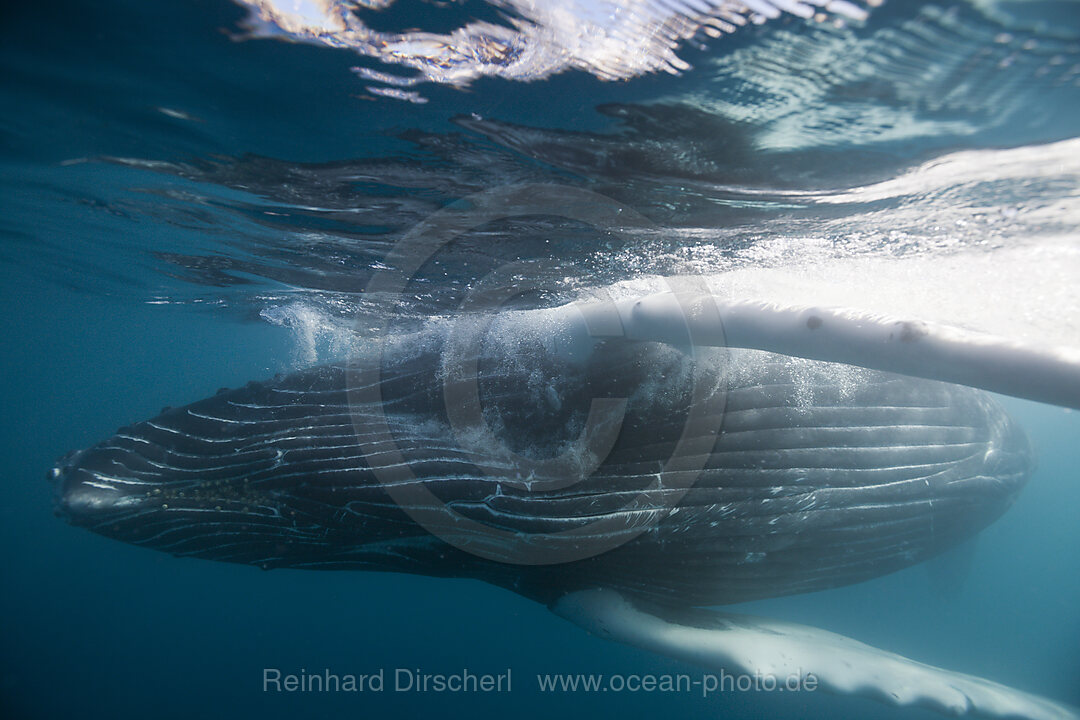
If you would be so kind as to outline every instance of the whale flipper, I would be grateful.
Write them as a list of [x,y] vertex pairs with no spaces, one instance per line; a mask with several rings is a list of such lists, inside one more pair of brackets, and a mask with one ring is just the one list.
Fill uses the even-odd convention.
[[1080,410],[1080,348],[1046,347],[944,325],[875,315],[849,308],[782,306],[759,300],[727,300],[702,289],[692,288],[628,298],[615,303],[573,304],[595,337],[613,336],[683,345],[750,348],[792,356],[852,365],[974,387],[1011,396]]
[[812,673],[819,688],[838,694],[863,695],[887,704],[920,706],[953,716],[996,718],[1027,718],[1031,720],[1076,720],[1080,715],[1076,709],[987,680],[926,665],[822,629],[772,619],[700,609],[644,611],[618,592],[606,588],[570,592],[551,605],[554,612],[596,635],[632,645],[715,671],[773,676],[779,685],[795,674],[804,679]]

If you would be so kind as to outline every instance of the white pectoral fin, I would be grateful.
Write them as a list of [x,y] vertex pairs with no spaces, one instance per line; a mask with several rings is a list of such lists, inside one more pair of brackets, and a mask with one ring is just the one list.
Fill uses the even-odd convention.
[[875,315],[848,308],[783,306],[757,300],[725,300],[703,291],[657,293],[610,303],[581,304],[576,307],[595,336],[620,336],[632,340],[757,349],[792,356],[851,365],[960,384],[1040,402],[1080,409],[1080,349],[1042,346],[947,326]]
[[631,645],[718,672],[770,676],[781,686],[791,677],[799,677],[803,688],[815,687],[839,694],[862,695],[888,704],[920,706],[954,716],[1072,720],[1080,718],[1076,709],[987,680],[923,664],[824,630],[771,619],[703,610],[680,611],[677,617],[665,610],[663,616],[641,610],[619,593],[605,588],[568,593],[551,606],[554,612],[596,635]]

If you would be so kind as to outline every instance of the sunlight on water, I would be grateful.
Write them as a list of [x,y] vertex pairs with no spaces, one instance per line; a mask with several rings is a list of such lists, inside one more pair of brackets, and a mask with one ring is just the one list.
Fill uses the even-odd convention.
[[[372,30],[353,11],[357,4],[333,0],[293,3],[270,0],[240,0],[252,10],[247,23],[253,37],[282,37],[292,40],[349,49],[385,63],[419,71],[419,77],[402,77],[366,68],[354,68],[363,79],[407,87],[422,81],[464,86],[483,75],[523,81],[539,80],[566,70],[580,69],[607,80],[626,79],[649,72],[664,71],[675,74],[690,67],[675,52],[680,43],[700,34],[714,37],[736,31],[738,27],[777,19],[784,13],[824,21],[829,16],[859,20],[866,19],[866,10],[846,0],[724,0],[712,2],[636,0],[621,3],[608,0],[493,0],[492,5],[507,9],[506,24],[473,21],[447,34],[424,32],[385,33]],[[416,92],[398,91],[397,98],[415,101],[423,100]],[[389,0],[364,5],[382,10],[394,3]],[[387,89],[368,87],[369,92],[387,96]]]
[[[1041,344],[1080,347],[1080,262],[1075,226],[1080,225],[1080,145],[1070,140],[1048,145],[957,153],[943,156],[890,179],[870,185],[820,193],[782,192],[786,201],[809,209],[797,219],[783,219],[743,231],[752,241],[732,252],[733,233],[705,229],[669,229],[670,235],[688,239],[669,252],[643,252],[632,245],[605,259],[606,269],[565,299],[587,296],[597,288],[613,285],[616,296],[662,291],[665,284],[656,273],[706,275],[720,299],[763,298],[779,304],[849,307],[873,313],[947,324]],[[343,305],[312,302],[270,307],[261,313],[265,320],[294,329],[304,364],[347,353],[354,328],[342,319]],[[817,214],[816,207],[841,209]],[[562,272],[557,260],[552,274]]]

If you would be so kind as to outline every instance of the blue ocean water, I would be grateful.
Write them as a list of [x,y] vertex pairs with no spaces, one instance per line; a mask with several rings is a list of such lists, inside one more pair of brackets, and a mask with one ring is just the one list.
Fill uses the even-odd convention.
[[[42,479],[57,457],[174,405],[335,356],[371,271],[400,234],[444,205],[488,188],[525,181],[588,188],[642,213],[663,230],[642,240],[542,218],[482,227],[444,267],[422,272],[409,312],[444,311],[473,277],[510,257],[554,257],[545,304],[598,286],[682,272],[706,273],[771,296],[828,285],[824,302],[862,303],[1054,344],[1080,346],[1080,306],[1074,293],[1080,93],[1080,11],[1074,3],[888,3],[861,22],[782,20],[679,46],[691,69],[606,82],[574,69],[531,82],[480,76],[468,86],[421,84],[422,104],[373,95],[350,66],[384,67],[347,50],[263,39],[237,40],[246,10],[226,0],[154,4],[118,1],[8,5],[0,11],[0,267],[6,322],[0,539],[0,709],[6,717],[592,717],[930,717],[931,713],[822,694],[541,693],[536,674],[694,672],[672,661],[588,636],[538,605],[477,582],[387,574],[273,571],[172,557],[93,536],[53,517],[53,488]],[[923,661],[1080,705],[1078,412],[1004,398],[1037,449],[1039,468],[1013,508],[978,537],[970,570],[959,587],[944,592],[922,565],[853,587],[748,604],[738,610],[820,626]],[[420,667],[426,672],[513,672],[510,693],[264,693],[261,674],[266,667],[351,672]],[[373,24],[447,30],[475,16],[499,21],[482,2],[436,7],[402,2]]]

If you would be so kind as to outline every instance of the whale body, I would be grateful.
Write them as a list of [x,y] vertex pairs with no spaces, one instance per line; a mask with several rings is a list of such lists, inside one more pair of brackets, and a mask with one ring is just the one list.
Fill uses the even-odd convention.
[[[450,425],[444,394],[444,340],[422,336],[385,353],[381,375],[381,410],[412,476],[458,516],[521,537],[591,527],[603,517],[608,535],[626,534],[606,551],[570,562],[522,564],[479,556],[428,532],[391,497],[375,472],[387,458],[365,452],[354,421],[368,409],[350,398],[348,366],[330,364],[228,391],[123,429],[99,445],[71,455],[54,469],[59,510],[70,522],[119,540],[182,555],[275,568],[372,569],[479,578],[548,603],[574,589],[599,585],[662,604],[715,605],[817,590],[862,581],[924,560],[976,533],[1007,509],[1028,477],[1033,462],[1024,434],[988,395],[970,388],[752,351],[688,352],[660,343],[602,343],[585,362],[565,360],[535,341],[501,342],[481,353],[478,385],[486,423],[518,454],[543,457],[578,435],[593,398],[625,398],[625,415],[613,446],[594,471],[565,488],[524,487],[502,455],[463,443]],[[705,407],[715,434],[694,452],[707,454],[688,488],[668,488],[656,480],[684,431],[692,402]],[[702,398],[692,398],[696,376],[707,378]]]
[[509,321],[472,334],[441,326],[391,338],[358,361],[320,366],[231,389],[129,426],[90,449],[70,453],[51,470],[58,513],[74,524],[111,538],[176,554],[271,568],[375,570],[480,579],[548,605],[554,613],[598,635],[718,671],[809,678],[826,690],[971,717],[1078,718],[1075,709],[981,678],[933,667],[817,628],[707,609],[711,606],[831,588],[872,578],[930,558],[977,533],[1008,509],[1031,474],[1033,458],[1025,435],[988,394],[973,387],[755,350],[603,337],[585,344],[548,324]]

